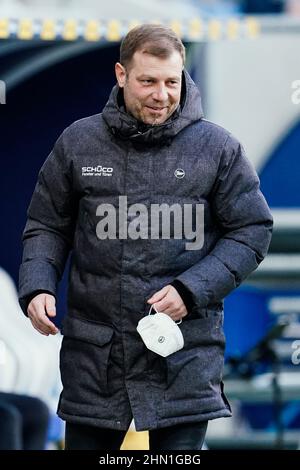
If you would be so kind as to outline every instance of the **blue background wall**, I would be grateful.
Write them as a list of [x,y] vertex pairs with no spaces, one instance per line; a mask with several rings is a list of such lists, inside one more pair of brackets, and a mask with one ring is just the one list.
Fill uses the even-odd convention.
[[[228,296],[225,302],[226,311],[225,320],[225,331],[227,340],[226,356],[242,354],[255,345],[265,334],[268,329],[274,321],[268,310],[268,300],[274,295],[286,295],[287,292],[270,291],[255,289],[250,289],[242,286],[238,290]],[[300,122],[297,122],[282,139],[277,147],[267,160],[267,162],[260,173],[261,187],[264,194],[271,208],[300,208],[300,192],[299,188],[300,172]],[[299,291],[288,292],[289,295],[299,295]]]

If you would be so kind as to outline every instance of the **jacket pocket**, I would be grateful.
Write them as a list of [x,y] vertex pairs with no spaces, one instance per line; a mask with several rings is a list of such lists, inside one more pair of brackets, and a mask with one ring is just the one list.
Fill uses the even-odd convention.
[[77,318],[73,316],[67,316],[63,322],[62,333],[64,336],[60,356],[60,367],[63,386],[64,388],[63,395],[66,400],[77,403],[83,403],[96,404],[99,400],[99,396],[109,396],[108,381],[108,369],[114,331],[112,327],[108,325],[83,319]]
[[165,393],[166,399],[186,399],[204,396],[209,396],[220,382],[222,377],[223,367],[223,359],[225,344],[225,340],[222,325],[223,321],[223,317],[222,313],[210,312],[210,315],[200,318],[183,321],[180,326],[184,339],[184,348],[171,355],[166,358],[167,382],[167,387]]

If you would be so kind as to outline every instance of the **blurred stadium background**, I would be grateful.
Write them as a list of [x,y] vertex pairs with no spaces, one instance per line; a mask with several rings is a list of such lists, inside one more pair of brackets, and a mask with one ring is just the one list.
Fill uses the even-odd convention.
[[[36,395],[47,401],[53,415],[50,425],[47,447],[55,446],[62,440],[63,426],[54,415],[60,384],[55,374],[59,344],[53,344],[52,382],[46,386],[42,370],[50,365],[41,359],[40,348],[51,348],[43,341],[29,348],[36,340],[28,331],[19,311],[11,278],[16,284],[21,254],[21,235],[25,223],[26,211],[40,167],[61,131],[73,121],[102,110],[114,81],[114,64],[118,59],[120,40],[132,26],[145,22],[159,22],[170,25],[182,38],[187,48],[187,68],[201,90],[206,118],[226,127],[241,140],[261,179],[261,186],[274,215],[275,227],[270,253],[257,271],[235,292],[225,300],[225,330],[227,341],[224,387],[234,410],[234,418],[210,422],[206,443],[208,448],[300,448],[300,255],[300,62],[300,0],[162,0],[86,1],[72,0],[0,0],[0,103],[5,105],[0,108],[0,202],[1,206],[0,259],[0,354],[0,390]],[[147,449],[147,433],[135,433],[131,429],[123,448]],[[60,292],[58,322],[65,313],[65,277]]]

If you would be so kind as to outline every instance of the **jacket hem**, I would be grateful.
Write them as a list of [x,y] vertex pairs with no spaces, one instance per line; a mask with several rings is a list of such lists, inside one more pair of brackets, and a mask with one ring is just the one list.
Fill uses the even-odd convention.
[[231,417],[232,413],[227,409],[225,410],[223,409],[218,411],[192,415],[188,416],[176,417],[172,418],[168,417],[164,418],[160,418],[157,422],[157,425],[154,427],[149,427],[145,428],[141,423],[141,425],[135,420],[135,425],[136,431],[143,431],[155,429],[168,427],[180,424],[190,423],[203,422],[215,419],[227,417]]
[[102,428],[116,430],[127,431],[129,428],[131,420],[126,424],[116,420],[115,421],[101,418],[91,417],[87,417],[75,415],[68,414],[58,410],[57,414],[61,419],[67,422],[86,425]]

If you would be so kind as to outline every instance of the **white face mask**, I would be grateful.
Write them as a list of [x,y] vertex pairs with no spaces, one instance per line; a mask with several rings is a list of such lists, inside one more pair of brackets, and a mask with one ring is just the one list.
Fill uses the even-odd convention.
[[[165,357],[183,348],[184,344],[183,334],[178,326],[181,322],[181,320],[177,323],[173,321],[169,315],[157,311],[154,305],[152,305],[147,316],[142,318],[138,323],[137,330],[147,348],[155,353]],[[151,315],[151,311],[154,308],[157,313]]]

